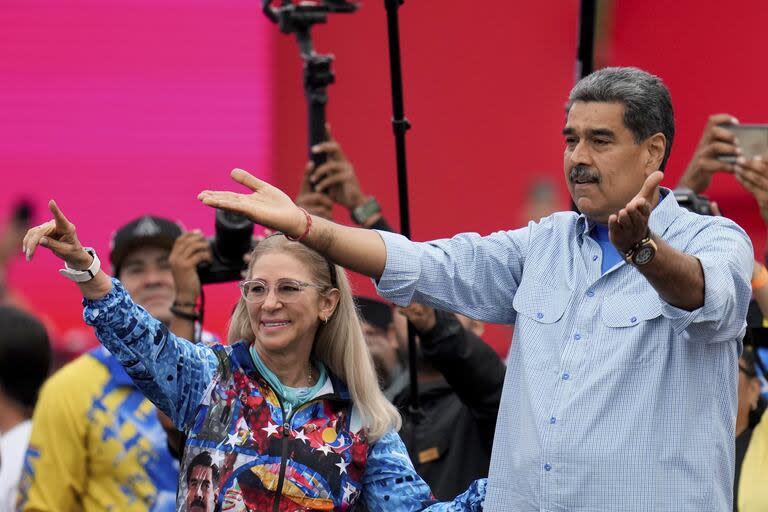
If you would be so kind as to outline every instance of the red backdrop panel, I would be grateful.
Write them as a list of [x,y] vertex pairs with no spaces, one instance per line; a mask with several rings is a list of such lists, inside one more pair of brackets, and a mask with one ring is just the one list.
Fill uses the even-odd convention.
[[[537,2],[512,2],[496,0],[485,2],[406,2],[400,11],[406,113],[414,127],[407,136],[412,235],[415,240],[427,240],[464,231],[487,233],[523,223],[521,212],[530,182],[545,176],[562,183],[562,147],[563,105],[572,83],[576,49],[578,1],[548,0]],[[387,46],[386,17],[383,1],[367,2],[356,14],[332,16],[327,26],[316,29],[318,51],[334,53],[337,83],[331,86],[328,114],[334,133],[354,163],[365,192],[378,198],[388,219],[397,227],[399,223]],[[301,68],[295,43],[285,36],[276,42],[276,82],[283,93],[277,95],[276,136],[276,170],[280,184],[295,195],[305,161],[306,117],[301,86]],[[486,337],[500,352],[506,352],[510,337],[510,328],[491,327]],[[374,294],[368,280],[354,280],[361,294]],[[347,212],[337,211],[337,220],[349,222]]]
[[[615,2],[614,26],[607,55],[611,65],[634,65],[660,75],[670,88],[675,109],[677,133],[664,185],[674,186],[684,170],[694,150],[709,115],[724,112],[734,115],[743,123],[768,123],[768,103],[765,98],[765,82],[768,77],[762,58],[765,41],[765,28],[768,21],[768,4],[763,0],[741,0],[725,8],[721,2],[669,2],[652,0],[641,2]],[[753,197],[730,175],[717,175],[706,194],[718,202],[724,214],[739,223],[752,237],[758,259],[763,257],[766,230]]]

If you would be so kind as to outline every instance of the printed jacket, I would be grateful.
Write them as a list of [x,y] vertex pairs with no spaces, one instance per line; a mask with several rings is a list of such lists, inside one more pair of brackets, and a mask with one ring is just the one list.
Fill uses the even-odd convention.
[[[278,396],[256,369],[245,342],[239,342],[230,347],[216,346],[214,352],[219,360],[218,370],[198,410],[189,434],[183,460],[182,474],[186,474],[191,460],[202,451],[210,452],[214,461],[221,461],[217,494],[230,510],[349,510],[361,495],[369,444],[358,420],[353,426],[352,402],[345,385],[333,375],[311,400],[291,412],[286,411]],[[179,496],[181,502],[187,494],[186,482],[181,481]]]
[[197,345],[173,335],[166,327],[133,302],[117,279],[112,279],[113,289],[99,300],[84,300],[86,322],[94,326],[101,343],[115,355],[145,395],[173,420],[177,427],[189,433],[180,480],[177,510],[187,510],[187,469],[193,457],[205,450],[209,451],[220,479],[213,483],[216,509],[224,511],[365,510],[371,512],[454,511],[481,511],[485,480],[474,483],[469,490],[449,503],[435,503],[428,487],[416,473],[401,440],[394,429],[372,444],[367,442],[345,386],[332,375],[314,399],[285,420],[279,400],[254,369],[243,343],[228,348]]

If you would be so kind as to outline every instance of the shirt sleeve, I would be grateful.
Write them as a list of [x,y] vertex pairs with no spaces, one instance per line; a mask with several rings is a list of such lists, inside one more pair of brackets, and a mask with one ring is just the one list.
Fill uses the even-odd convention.
[[690,340],[711,343],[742,339],[746,328],[746,318],[751,292],[751,277],[754,261],[752,244],[746,233],[735,222],[716,216],[709,225],[694,236],[684,251],[698,259],[703,270],[704,278],[704,305],[693,311],[687,311],[663,302],[662,314],[672,321],[675,331],[680,334],[685,333]]
[[512,324],[515,319],[512,301],[521,280],[532,224],[527,227],[512,231],[497,232],[485,237],[472,233],[461,234],[452,238],[426,242],[412,242],[401,235],[379,231],[386,247],[387,257],[384,271],[376,286],[380,295],[402,306],[417,302],[447,311],[461,313],[476,319],[495,323]]
[[95,328],[96,334],[102,344],[118,359],[134,382],[148,398],[182,430],[193,420],[195,412],[218,367],[218,360],[210,346],[197,345],[174,335],[159,321],[133,302],[120,282],[112,278],[113,288],[107,295],[97,300],[84,299],[84,320]]
[[[85,492],[87,472],[86,466],[87,456],[83,442],[86,437],[88,402],[91,396],[87,389],[92,383],[83,378],[80,382],[73,381],[63,374],[56,374],[41,389],[35,408],[29,446],[26,453],[19,487],[18,510],[25,512],[69,511],[78,509],[81,505],[80,496]],[[92,382],[96,377],[92,375],[88,377]],[[79,392],[71,392],[74,387]]]

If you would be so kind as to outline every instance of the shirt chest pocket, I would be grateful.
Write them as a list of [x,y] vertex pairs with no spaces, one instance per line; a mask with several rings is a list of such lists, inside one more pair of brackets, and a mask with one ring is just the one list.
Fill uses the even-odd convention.
[[655,291],[637,294],[623,294],[608,296],[602,303],[600,313],[600,335],[596,337],[592,358],[594,363],[605,368],[630,368],[644,366],[659,360],[665,352],[666,344],[659,335],[658,324],[662,319],[662,305],[661,300]]
[[561,339],[564,335],[563,318],[571,297],[571,291],[567,289],[540,288],[535,286],[521,285],[517,292],[513,301],[513,306],[517,314],[515,329],[516,354],[525,366],[537,368],[558,367]]

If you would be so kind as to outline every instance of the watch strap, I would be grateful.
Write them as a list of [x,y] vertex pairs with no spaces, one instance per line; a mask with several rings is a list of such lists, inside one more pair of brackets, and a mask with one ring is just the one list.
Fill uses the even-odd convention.
[[363,225],[372,215],[381,212],[381,208],[375,197],[369,197],[363,204],[353,209],[351,212],[352,219],[359,225]]
[[65,263],[65,268],[59,270],[60,274],[75,282],[80,283],[87,282],[94,278],[100,269],[100,261],[94,249],[87,246],[84,251],[92,256],[93,260],[89,267],[83,270],[73,269]]
[[635,258],[639,251],[647,247],[651,247],[655,252],[657,248],[655,243],[652,239],[651,231],[649,230],[645,237],[635,244],[629,249],[623,252],[624,259],[628,264],[637,265]]

